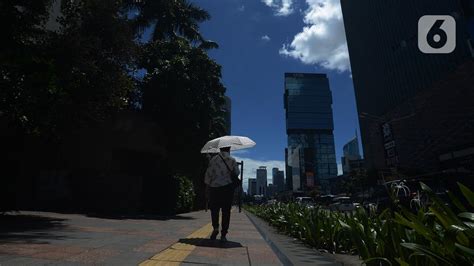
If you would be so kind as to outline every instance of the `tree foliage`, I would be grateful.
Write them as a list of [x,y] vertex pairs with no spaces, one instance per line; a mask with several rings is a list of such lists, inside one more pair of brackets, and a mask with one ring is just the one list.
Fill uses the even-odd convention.
[[[22,142],[27,138],[52,139],[59,147],[64,137],[80,128],[88,127],[100,123],[121,110],[139,106],[138,111],[149,115],[165,132],[168,158],[174,173],[188,176],[198,178],[203,167],[203,159],[198,152],[207,139],[222,135],[224,131],[223,106],[225,89],[221,82],[221,67],[207,55],[207,49],[217,48],[217,44],[204,38],[199,31],[199,23],[211,18],[208,12],[185,0],[97,0],[61,1],[60,14],[56,19],[52,11],[55,0],[17,1],[7,0],[0,2],[2,38],[0,53],[0,117],[23,134],[17,141]],[[151,29],[150,38],[143,38],[147,29]],[[47,28],[50,23],[56,23],[56,29]],[[139,72],[146,73],[141,77],[135,74]]]
[[[220,109],[224,101],[223,96],[225,89],[221,83],[220,66],[210,59],[203,48],[212,48],[212,42],[204,40],[199,31],[198,23],[210,18],[206,11],[186,1],[123,1],[105,0],[63,1],[58,22],[60,30],[52,31],[45,28],[52,1],[5,1],[1,7],[7,23],[2,24],[6,33],[1,52],[1,78],[0,111],[17,124],[33,132],[44,134],[62,134],[57,130],[84,126],[103,119],[113,112],[126,108],[129,104],[131,91],[140,91],[146,111],[154,115],[157,121],[171,121],[162,125],[173,133],[168,134],[173,147],[187,142],[189,136],[197,136],[200,141],[219,134],[221,113]],[[154,29],[149,43],[138,43],[135,37],[150,26]],[[132,74],[137,68],[146,70],[145,79],[137,80]],[[128,17],[132,9],[139,14],[134,18]],[[172,116],[178,118],[169,120]]]
[[[134,85],[127,69],[132,65],[134,48],[133,33],[125,16],[121,15],[122,6],[119,2],[108,0],[104,1],[91,0],[87,1],[64,1],[61,7],[62,15],[57,20],[59,31],[48,30],[45,24],[49,17],[51,1],[38,1],[36,5],[16,3],[13,7],[12,18],[19,23],[12,26],[6,39],[6,43],[11,43],[5,50],[1,59],[2,87],[0,110],[16,124],[26,129],[28,133],[49,137],[61,137],[65,130],[70,130],[94,122],[103,120],[110,113],[124,108],[127,104],[127,97]],[[23,19],[29,15],[31,19]]]
[[34,87],[41,87],[43,88],[48,86],[50,73],[47,59],[45,55],[46,45],[46,31],[37,25],[43,24],[47,19],[48,15],[48,6],[51,2],[46,0],[40,1],[2,1],[0,4],[2,41],[0,44],[0,114],[21,125],[26,125],[28,121],[30,105],[38,93],[34,91]]
[[223,97],[225,89],[220,81],[220,66],[210,59],[202,49],[191,46],[186,39],[178,37],[170,41],[154,41],[146,46],[146,58],[142,60],[143,67],[148,71],[141,85],[143,89],[143,108],[156,119],[166,121],[165,129],[169,154],[173,157],[176,167],[187,165],[193,167],[197,166],[192,162],[199,162],[198,158],[183,164],[182,157],[184,152],[190,152],[185,156],[192,156],[192,153],[196,153],[209,138],[216,137],[224,133],[223,115],[222,108],[225,101]]

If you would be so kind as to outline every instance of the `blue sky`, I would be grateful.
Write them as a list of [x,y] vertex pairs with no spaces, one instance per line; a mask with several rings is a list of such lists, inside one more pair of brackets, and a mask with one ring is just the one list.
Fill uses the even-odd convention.
[[339,0],[194,0],[192,2],[208,11],[212,19],[200,25],[205,38],[218,42],[220,48],[208,53],[222,66],[223,82],[227,89],[227,94],[232,100],[232,134],[248,136],[258,144],[255,148],[232,154],[245,161],[245,179],[255,176],[255,169],[260,165],[265,165],[269,168],[276,167],[284,168],[284,152],[287,142],[285,130],[283,99],[284,88],[283,84],[285,72],[327,73],[333,97],[334,129],[337,161],[339,165],[343,145],[353,137],[358,126],[357,114],[346,43]]

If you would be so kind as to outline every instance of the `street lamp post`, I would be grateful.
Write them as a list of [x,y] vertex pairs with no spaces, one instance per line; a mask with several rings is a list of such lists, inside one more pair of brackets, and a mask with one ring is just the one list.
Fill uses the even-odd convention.
[[240,167],[240,186],[238,188],[238,207],[239,213],[241,212],[242,202],[242,192],[243,188],[244,172],[244,161],[242,161],[237,163]]

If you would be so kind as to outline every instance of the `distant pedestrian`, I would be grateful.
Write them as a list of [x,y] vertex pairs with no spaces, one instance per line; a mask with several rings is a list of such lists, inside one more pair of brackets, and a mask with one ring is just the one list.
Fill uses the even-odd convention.
[[209,190],[209,206],[211,213],[212,225],[214,229],[210,237],[214,241],[219,233],[219,213],[222,209],[222,218],[221,241],[227,241],[226,236],[228,232],[230,221],[230,213],[235,190],[237,177],[240,173],[236,160],[230,156],[230,147],[222,147],[217,155],[211,158],[205,176],[205,182]]

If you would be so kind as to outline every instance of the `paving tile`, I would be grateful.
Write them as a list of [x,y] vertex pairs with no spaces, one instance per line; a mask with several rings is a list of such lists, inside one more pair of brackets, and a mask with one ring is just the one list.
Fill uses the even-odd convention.
[[105,262],[108,258],[115,256],[119,254],[117,251],[109,249],[95,249],[93,250],[84,252],[77,255],[75,255],[65,258],[64,260],[68,262],[75,262],[89,264],[94,264],[101,263]]
[[20,266],[39,265],[49,265],[55,262],[51,260],[50,260],[34,258],[18,257],[0,263],[1,266]]
[[[197,230],[202,228],[210,223],[210,213],[201,211],[187,214],[177,218],[165,219],[161,217],[145,219],[107,219],[74,214],[61,214],[45,212],[20,212],[20,215],[34,215],[57,219],[62,219],[60,227],[11,233],[6,235],[0,235],[0,265],[88,265],[92,264],[107,265],[136,265],[153,257],[190,235],[194,235]],[[228,237],[229,242],[225,245],[220,245],[219,241],[209,244],[208,235],[199,236],[199,241],[192,239],[190,253],[184,258],[183,265],[260,265],[282,265],[281,261],[250,220],[244,213],[238,213],[235,208],[231,215],[231,222]],[[186,248],[191,245],[186,242],[181,242]],[[294,243],[287,243],[291,248]]]
[[0,254],[0,265],[2,265],[2,262],[7,262],[5,261],[11,260],[15,258],[17,258],[17,256],[4,254]]
[[[217,245],[214,247],[207,247],[197,246],[195,250],[185,259],[186,262],[195,263],[209,263],[219,265],[247,265],[251,264],[256,265],[266,264],[271,265],[282,265],[278,258],[269,247],[257,230],[248,219],[244,213],[238,213],[234,208],[234,211],[231,215],[231,222],[227,239],[233,243],[233,248],[225,248],[225,246],[221,248]],[[258,251],[258,257],[252,258],[251,253],[252,255],[251,249]]]

